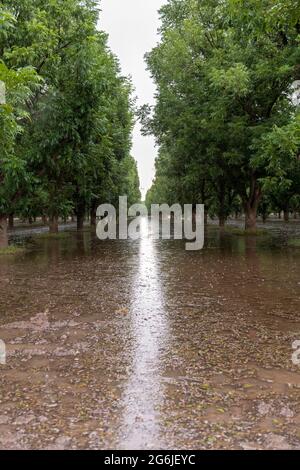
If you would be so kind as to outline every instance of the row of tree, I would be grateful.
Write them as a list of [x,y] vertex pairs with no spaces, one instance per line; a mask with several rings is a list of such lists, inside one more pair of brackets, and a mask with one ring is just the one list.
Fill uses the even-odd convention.
[[116,203],[119,195],[127,195],[131,204],[140,200],[138,175],[135,161],[130,155],[133,120],[133,106],[130,81],[121,76],[117,61],[108,48],[106,35],[97,29],[98,17],[97,1],[90,0],[1,0],[0,5],[0,80],[5,84],[6,96],[0,106],[0,245],[7,246],[7,220],[14,215],[22,217],[48,217],[51,232],[58,231],[58,218],[76,214],[78,229],[82,228],[85,213],[91,212],[91,222],[95,223],[96,207],[103,202]]
[[145,133],[154,134],[160,149],[156,165],[156,179],[147,196],[148,203],[159,202],[204,203],[209,215],[218,217],[222,226],[231,214],[244,212],[247,229],[255,229],[258,213],[265,218],[271,212],[284,210],[287,218],[290,211],[300,211],[300,114],[296,93],[300,86],[300,0],[170,0],[161,10],[161,43],[146,56],[148,67],[157,86],[157,103],[153,110],[147,105],[140,110]]

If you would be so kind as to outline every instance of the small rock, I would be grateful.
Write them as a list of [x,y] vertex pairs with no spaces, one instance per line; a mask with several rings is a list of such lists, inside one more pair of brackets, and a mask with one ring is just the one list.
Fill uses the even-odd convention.
[[287,418],[292,418],[294,417],[294,413],[288,406],[284,406],[284,408],[283,406],[280,412],[281,415]]
[[264,402],[261,402],[258,407],[258,411],[260,415],[264,416],[268,414],[269,414],[272,409],[271,405],[268,404]]
[[35,418],[35,416],[33,415],[25,415],[17,418],[14,422],[15,425],[24,425],[28,424],[34,420]]
[[266,445],[268,449],[273,450],[290,450],[291,448],[290,444],[288,442],[284,436],[278,435],[272,433],[266,436]]
[[9,420],[8,416],[2,415],[0,415],[0,425],[5,424],[6,424],[10,421]]

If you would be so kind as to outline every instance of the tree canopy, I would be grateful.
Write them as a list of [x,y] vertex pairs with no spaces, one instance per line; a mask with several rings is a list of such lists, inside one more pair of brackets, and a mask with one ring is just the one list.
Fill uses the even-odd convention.
[[161,42],[146,57],[149,70],[157,86],[157,103],[153,110],[146,105],[140,112],[145,132],[154,134],[160,148],[156,178],[148,196],[150,201],[167,200],[175,202],[205,203],[208,214],[219,216],[221,226],[238,205],[246,215],[246,228],[255,229],[258,208],[267,192],[276,190],[279,184],[291,194],[299,193],[298,177],[300,140],[299,125],[299,108],[292,102],[293,84],[299,79],[300,61],[300,28],[299,1],[257,0],[170,0],[161,10]]
[[58,217],[65,217],[73,213],[77,215],[78,228],[82,227],[85,214],[90,211],[94,223],[97,206],[102,202],[114,202],[119,195],[126,195],[135,202],[140,200],[139,183],[135,162],[131,156],[131,136],[134,118],[131,82],[121,75],[117,60],[108,48],[106,35],[97,28],[99,12],[98,2],[91,0],[8,0],[0,2],[0,79],[6,87],[6,103],[0,105],[0,131],[1,147],[0,164],[0,226],[4,227],[8,215],[12,213],[27,217],[48,216],[51,230],[56,231]]

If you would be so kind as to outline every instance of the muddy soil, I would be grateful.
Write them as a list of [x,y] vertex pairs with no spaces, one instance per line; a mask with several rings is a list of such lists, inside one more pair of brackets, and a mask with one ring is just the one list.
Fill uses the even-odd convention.
[[6,364],[0,366],[0,449],[300,449],[300,367],[292,363],[292,343],[300,338],[300,249],[288,247],[287,240],[300,234],[300,222],[294,222],[287,226],[279,222],[267,224],[268,234],[260,237],[243,237],[211,227],[207,230],[205,250],[198,252],[186,252],[182,241],[156,241],[146,236],[140,241],[99,241],[88,231],[61,239],[35,240],[25,254],[0,258],[0,338],[5,342],[7,351]]

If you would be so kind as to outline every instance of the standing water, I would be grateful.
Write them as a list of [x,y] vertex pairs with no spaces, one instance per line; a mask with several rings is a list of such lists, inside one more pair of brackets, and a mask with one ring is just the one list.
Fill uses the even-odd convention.
[[207,229],[205,250],[186,253],[184,241],[157,241],[148,236],[148,220],[143,220],[143,239],[136,241],[100,241],[88,231],[80,233],[71,232],[61,239],[33,238],[28,252],[14,256],[5,256],[0,258],[0,338],[6,345],[6,363],[0,365],[0,448],[32,449],[116,449],[209,449],[254,448],[273,449],[300,448],[300,366],[292,362],[292,343],[300,339],[300,249],[288,246],[288,239],[299,236],[300,226],[296,223],[286,226],[280,223],[271,224],[266,235],[258,237],[241,237],[229,231],[222,233],[214,226]]
[[160,282],[159,260],[155,245],[149,234],[150,223],[147,219],[143,219],[141,227],[142,236],[139,246],[138,270],[132,286],[132,300],[130,307],[132,346],[132,361],[129,378],[124,394],[124,422],[121,429],[119,448],[130,449],[138,449],[157,448],[163,443],[163,429],[161,429],[160,408],[163,404],[164,394],[164,389],[161,378],[163,361],[162,354],[168,343],[168,329],[166,313],[164,306],[163,287]]

